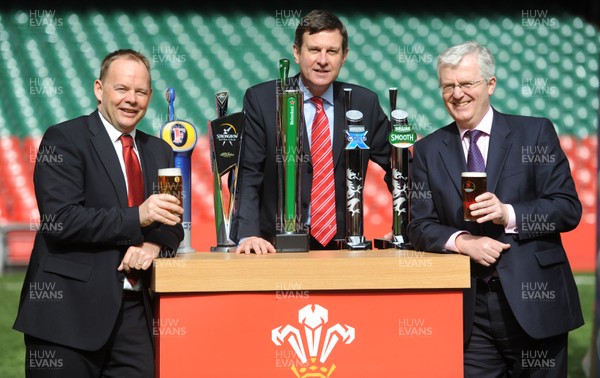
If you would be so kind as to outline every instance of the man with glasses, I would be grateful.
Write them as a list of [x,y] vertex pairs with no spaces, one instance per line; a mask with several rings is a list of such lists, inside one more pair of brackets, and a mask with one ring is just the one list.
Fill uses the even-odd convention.
[[[496,87],[494,59],[488,49],[472,41],[448,48],[438,59],[438,77],[445,107],[454,120],[451,124],[423,138],[414,145],[411,180],[430,194],[427,200],[413,200],[411,204],[411,221],[408,226],[409,239],[417,249],[468,255],[471,260],[471,286],[464,295],[465,377],[529,376],[536,377],[567,377],[567,332],[583,325],[583,319],[576,284],[559,234],[574,229],[580,221],[582,209],[568,163],[550,119],[503,114],[491,106],[490,99]],[[470,205],[471,214],[479,218],[474,222],[464,221],[461,191],[461,173],[468,170],[484,171],[487,175],[487,191],[476,198],[476,203]],[[468,167],[479,158],[480,169]]]

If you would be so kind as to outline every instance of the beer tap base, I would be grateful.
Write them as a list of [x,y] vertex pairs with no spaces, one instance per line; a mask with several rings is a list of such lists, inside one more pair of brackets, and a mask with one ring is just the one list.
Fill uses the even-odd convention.
[[378,238],[374,240],[374,244],[375,248],[380,249],[396,249],[409,250],[413,249],[410,243],[409,242],[393,241],[386,239],[380,238]]
[[343,244],[343,249],[352,250],[371,250],[372,248],[372,242],[368,240],[367,239],[366,241],[364,237],[349,237],[348,240],[344,240],[342,246]]
[[275,247],[278,252],[309,252],[309,237],[308,233],[287,233],[285,234],[277,234],[275,237]]
[[184,222],[184,238],[177,250],[177,254],[194,253],[196,252],[194,248],[192,247],[191,242],[191,230],[188,225],[186,229],[186,226]]
[[180,246],[177,251],[177,254],[194,253],[197,251],[190,246]]
[[230,244],[222,244],[215,246],[211,246],[210,251],[211,252],[222,252],[226,253],[231,251],[235,251],[236,245],[232,243]]

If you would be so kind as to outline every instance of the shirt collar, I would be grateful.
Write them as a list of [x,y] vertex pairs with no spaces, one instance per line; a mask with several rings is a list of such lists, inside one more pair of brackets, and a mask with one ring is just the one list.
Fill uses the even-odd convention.
[[[332,105],[334,104],[333,97],[333,84],[330,84],[330,85],[327,89],[323,94],[324,95],[318,96],[328,103]],[[315,97],[307,88],[303,83],[302,80],[299,80],[299,87],[300,89],[303,93],[305,101],[309,100],[313,97]]]
[[[490,106],[487,112],[480,122],[474,129],[477,130],[484,132],[487,136],[491,135],[491,131],[493,118],[493,111],[491,106]],[[463,137],[464,139],[464,135],[469,129],[458,127],[458,124],[457,126],[462,140]]]
[[[100,111],[98,111],[98,113],[103,124],[109,136],[110,140],[114,143],[116,143],[119,139],[123,133],[118,130],[109,122],[105,119]],[[132,137],[134,141],[134,147],[135,145],[135,141],[136,129],[134,128],[132,132],[129,133]]]

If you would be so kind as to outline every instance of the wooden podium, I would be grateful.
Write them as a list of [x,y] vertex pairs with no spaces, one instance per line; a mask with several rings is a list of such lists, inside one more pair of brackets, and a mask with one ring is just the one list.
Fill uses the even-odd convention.
[[463,373],[463,350],[462,289],[470,286],[468,257],[454,254],[437,254],[406,250],[372,250],[368,251],[317,251],[305,253],[283,253],[264,255],[237,255],[233,253],[192,253],[155,261],[152,287],[156,295],[157,310],[155,323],[157,377],[261,377],[460,377]]

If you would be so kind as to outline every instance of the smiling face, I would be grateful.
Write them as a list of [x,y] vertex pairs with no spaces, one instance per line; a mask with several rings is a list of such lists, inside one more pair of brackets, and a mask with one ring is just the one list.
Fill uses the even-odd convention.
[[107,120],[118,130],[124,133],[130,133],[145,114],[151,98],[152,92],[150,82],[150,74],[147,68],[141,61],[125,57],[121,57],[112,61],[105,76],[102,80],[96,80],[94,84],[94,92],[98,102],[98,108],[102,115]]
[[342,35],[338,29],[333,30],[325,30],[312,34],[306,31],[303,35],[303,41],[301,46],[294,45],[294,54],[295,62],[299,65],[301,78],[303,83],[310,91],[315,96],[321,96],[333,81],[338,77],[339,73],[345,62],[348,50],[343,50],[342,39]]
[[493,75],[487,82],[484,79],[480,84],[474,85],[469,89],[462,88],[458,85],[465,83],[474,83],[483,79],[475,54],[470,54],[465,56],[456,66],[446,65],[442,65],[439,70],[440,83],[442,87],[454,85],[454,89],[448,92],[443,91],[442,96],[446,109],[452,117],[461,128],[472,129],[476,127],[488,111],[490,106],[490,97],[494,92],[496,84],[496,79]]

